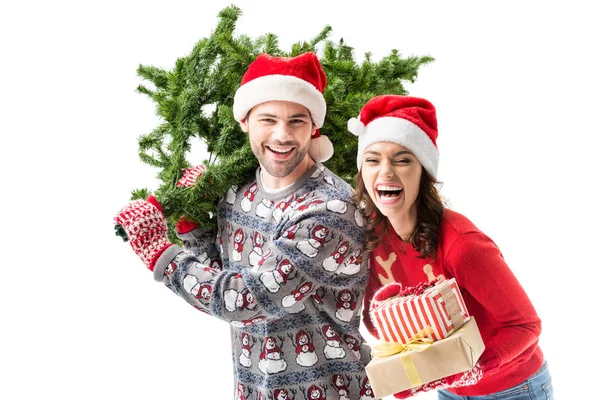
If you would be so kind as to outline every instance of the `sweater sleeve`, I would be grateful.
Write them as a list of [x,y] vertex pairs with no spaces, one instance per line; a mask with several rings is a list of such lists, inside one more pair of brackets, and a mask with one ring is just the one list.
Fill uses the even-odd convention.
[[[197,227],[191,231],[184,233],[177,233],[178,238],[182,240],[184,250],[194,255],[200,263],[212,264],[211,259],[213,262],[217,259],[221,259],[217,248],[215,244],[215,232],[210,230],[205,230],[199,227]],[[163,272],[156,273],[161,280],[162,278]]]
[[[317,206],[301,212],[283,224],[281,228],[263,248],[263,256],[256,269],[244,264],[241,269],[225,269],[221,271],[201,262],[196,255],[174,246],[171,254],[160,256],[155,269],[155,278],[161,278],[164,283],[196,308],[229,322],[235,326],[244,326],[275,319],[304,310],[306,301],[311,298],[319,288],[328,287],[338,291],[345,289],[358,291],[367,282],[367,268],[361,257],[363,232],[353,219],[328,210],[324,202]],[[282,233],[298,225],[293,241]],[[355,207],[350,205],[345,215],[353,215]],[[358,313],[361,307],[357,307],[353,313]],[[363,295],[360,290],[355,299]]]
[[[485,315],[491,316],[500,327],[492,334],[491,339],[486,342],[486,349],[479,360],[482,366],[491,370],[495,370],[508,363],[526,351],[538,340],[541,332],[541,322],[528,296],[506,263],[499,249],[493,241],[481,232],[462,233],[448,251],[446,262],[460,287],[473,298],[477,307],[485,310]],[[479,310],[472,310],[472,315],[477,315]],[[484,320],[479,323],[484,324]]]

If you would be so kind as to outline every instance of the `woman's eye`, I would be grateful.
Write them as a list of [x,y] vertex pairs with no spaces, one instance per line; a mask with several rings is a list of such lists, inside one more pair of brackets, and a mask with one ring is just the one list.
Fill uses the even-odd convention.
[[369,163],[377,163],[378,161],[377,159],[369,158],[368,157],[365,161]]
[[410,159],[406,158],[401,158],[403,159],[398,159],[394,161],[394,163],[399,164],[406,163],[410,163],[411,161]]

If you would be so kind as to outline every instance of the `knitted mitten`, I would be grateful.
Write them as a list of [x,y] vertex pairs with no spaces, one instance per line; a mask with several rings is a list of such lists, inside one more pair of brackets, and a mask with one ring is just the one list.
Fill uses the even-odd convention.
[[414,286],[408,287],[403,287],[400,283],[396,282],[392,282],[382,287],[375,293],[371,302],[371,309],[378,307],[382,302],[388,299],[396,296],[400,296],[419,295],[429,288],[434,286],[436,284],[433,282],[422,282]]
[[129,241],[133,250],[142,260],[149,270],[153,271],[156,262],[159,257],[166,249],[172,245],[167,238],[167,228],[166,221],[159,203],[153,196],[149,196],[146,201],[138,200],[131,202],[120,210],[114,218],[115,225],[120,225],[126,233]]
[[402,289],[402,285],[400,283],[392,282],[378,289],[376,293],[375,293],[371,302],[371,309],[378,307],[383,301],[389,298],[396,296],[400,293]]
[[[194,185],[196,181],[200,178],[206,169],[205,165],[198,165],[198,166],[187,168],[183,170],[183,174],[177,183],[177,187],[190,187]],[[195,229],[199,225],[183,217],[176,224],[176,229],[178,233],[182,234],[190,232]]]
[[421,392],[425,392],[433,390],[444,389],[455,387],[467,386],[475,384],[480,380],[485,370],[477,363],[473,368],[467,371],[459,373],[437,380],[430,382],[418,387],[410,389],[394,394],[394,397],[400,399],[411,397]]

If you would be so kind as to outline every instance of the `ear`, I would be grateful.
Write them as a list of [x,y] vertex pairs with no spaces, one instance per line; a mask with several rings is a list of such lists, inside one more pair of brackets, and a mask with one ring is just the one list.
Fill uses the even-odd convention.
[[249,131],[248,126],[248,118],[245,118],[239,122],[241,130],[246,133],[250,132]]

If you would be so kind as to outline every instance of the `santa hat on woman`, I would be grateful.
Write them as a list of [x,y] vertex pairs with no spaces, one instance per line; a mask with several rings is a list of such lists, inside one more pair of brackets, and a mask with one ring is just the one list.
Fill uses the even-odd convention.
[[425,99],[407,96],[395,95],[381,95],[373,98],[367,102],[361,110],[358,118],[351,118],[348,122],[348,130],[358,137],[358,143],[357,166],[360,171],[365,149],[370,145],[377,142],[391,142],[399,144],[409,149],[421,163],[424,169],[436,179],[439,161],[439,154],[436,142],[438,135],[436,113],[434,106]]
[[235,120],[239,122],[244,120],[251,109],[258,104],[270,101],[288,101],[303,105],[308,109],[317,128],[316,132],[311,138],[309,154],[315,161],[323,162],[329,159],[333,154],[333,146],[330,140],[325,136],[320,135],[319,129],[324,123],[326,111],[326,104],[323,94],[327,82],[325,74],[316,55],[311,51],[292,58],[282,57],[274,57],[267,54],[261,54],[249,66],[234,97],[233,111]]

